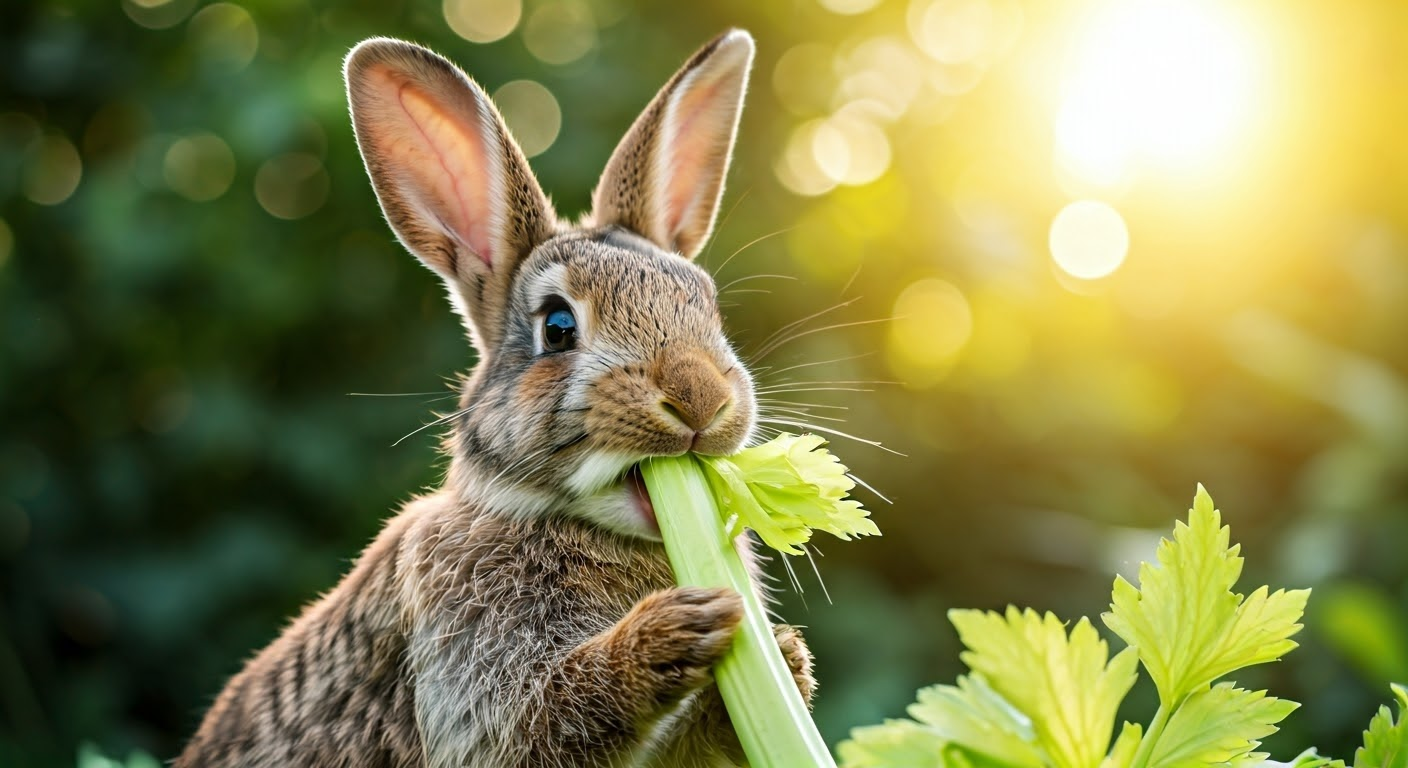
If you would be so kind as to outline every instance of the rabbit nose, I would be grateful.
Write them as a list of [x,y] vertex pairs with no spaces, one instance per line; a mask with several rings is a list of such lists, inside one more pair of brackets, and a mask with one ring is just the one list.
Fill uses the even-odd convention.
[[668,354],[660,363],[657,372],[657,383],[663,396],[659,408],[673,421],[677,421],[695,432],[702,432],[717,421],[724,413],[732,400],[732,389],[713,361],[698,353]]

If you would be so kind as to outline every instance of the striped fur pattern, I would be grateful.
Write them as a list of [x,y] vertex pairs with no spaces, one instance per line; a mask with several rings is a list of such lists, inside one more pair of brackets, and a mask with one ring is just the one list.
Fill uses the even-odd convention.
[[[487,95],[448,61],[416,45],[378,38],[354,48],[346,67],[354,128],[383,212],[404,245],[442,278],[480,353],[480,363],[466,380],[445,446],[451,464],[443,487],[404,506],[335,588],[312,605],[234,677],[216,700],[175,766],[359,766],[415,767],[721,766],[742,764],[743,756],[708,670],[726,650],[741,618],[741,598],[727,589],[675,588],[653,516],[631,469],[649,455],[734,452],[753,435],[755,406],[752,379],[724,337],[711,278],[689,260],[712,229],[754,47],[746,33],[731,30],[701,49],[657,96],[615,152],[596,194],[595,210],[576,228],[557,219]],[[795,629],[779,624],[776,637],[808,702],[814,686],[808,649]],[[548,350],[544,320],[550,307],[567,308],[577,322],[574,348]],[[739,549],[752,562],[746,536]]]

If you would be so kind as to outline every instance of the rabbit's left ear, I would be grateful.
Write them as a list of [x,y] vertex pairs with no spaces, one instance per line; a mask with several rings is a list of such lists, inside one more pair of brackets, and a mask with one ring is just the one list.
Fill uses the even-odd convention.
[[547,199],[488,96],[453,64],[425,48],[396,40],[375,37],[356,46],[346,59],[345,75],[356,138],[385,217],[403,244],[443,279],[481,354],[487,354],[496,342],[503,327],[510,282],[517,263],[554,232],[555,218]]
[[656,95],[615,150],[593,196],[593,225],[618,225],[636,232],[663,248],[692,258],[706,242],[713,226],[730,159],[754,51],[754,42],[747,32],[735,29],[722,34],[697,52]]

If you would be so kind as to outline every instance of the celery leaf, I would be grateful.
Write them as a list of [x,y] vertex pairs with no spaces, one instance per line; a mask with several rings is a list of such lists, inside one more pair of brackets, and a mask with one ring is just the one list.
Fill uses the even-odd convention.
[[1299,623],[1309,590],[1281,590],[1271,593],[1262,586],[1245,599],[1231,591],[1242,571],[1239,545],[1229,546],[1229,529],[1223,525],[1210,497],[1200,484],[1188,522],[1176,524],[1173,541],[1161,540],[1157,553],[1158,564],[1141,563],[1138,589],[1119,576],[1115,580],[1110,611],[1102,616],[1107,626],[1135,649],[1157,687],[1161,700],[1168,707],[1233,670],[1278,659],[1298,645],[1288,638],[1302,628]]
[[840,744],[839,751],[844,768],[890,768],[918,766],[969,766],[973,768],[1042,768],[1045,764],[1042,752],[1037,748],[1030,720],[988,686],[979,674],[958,677],[957,686],[937,685],[920,690],[916,702],[907,709],[913,720],[889,720],[884,725],[853,729],[851,739]]
[[1383,705],[1372,719],[1368,729],[1364,733],[1364,746],[1356,751],[1354,768],[1408,768],[1408,688],[1395,684],[1390,687],[1398,700],[1398,718],[1395,722],[1389,707]]
[[1320,756],[1314,747],[1304,751],[1288,762],[1284,762],[1267,759],[1262,761],[1248,764],[1245,768],[1345,768],[1345,763],[1341,760]]
[[1110,752],[1101,763],[1100,768],[1130,768],[1133,762],[1142,740],[1142,727],[1138,724],[1126,722],[1123,727],[1120,734]]
[[851,738],[839,744],[838,753],[843,768],[895,768],[899,766],[911,766],[915,768],[946,768],[947,764],[943,758],[945,743],[936,733],[912,721],[906,720],[888,720],[880,725],[852,728]]
[[1042,755],[1035,745],[1035,737],[1030,720],[990,687],[980,674],[958,677],[957,686],[937,685],[920,690],[916,703],[907,708],[911,717],[927,726],[943,740],[992,759],[999,764],[1027,768],[1040,768],[1043,764]]
[[1149,768],[1178,768],[1182,766],[1224,764],[1236,766],[1255,764],[1265,759],[1266,755],[1252,752],[1259,744],[1258,740],[1277,731],[1277,724],[1298,707],[1297,703],[1266,696],[1264,691],[1250,691],[1234,687],[1232,683],[1223,683],[1191,694],[1174,713],[1161,733],[1147,764]]
[[823,447],[826,441],[819,436],[783,434],[766,443],[748,448],[732,456],[698,456],[730,531],[735,534],[745,527],[754,530],[766,545],[786,554],[799,555],[814,531],[823,531],[845,540],[864,535],[879,535],[879,530],[859,502],[846,497],[855,484],[837,458]]
[[1137,658],[1129,648],[1107,661],[1109,648],[1086,618],[1079,620],[1068,635],[1062,622],[1053,614],[1039,615],[1034,611],[1009,607],[1005,615],[971,610],[952,610],[949,615],[967,649],[960,658],[1029,719],[1037,742],[1054,768],[1097,768],[1105,756],[1119,704],[1135,681]]

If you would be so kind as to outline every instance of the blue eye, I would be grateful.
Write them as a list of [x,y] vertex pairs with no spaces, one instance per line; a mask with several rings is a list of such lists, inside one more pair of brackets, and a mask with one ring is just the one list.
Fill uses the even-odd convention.
[[563,307],[549,311],[544,317],[543,338],[546,351],[553,352],[561,352],[569,350],[575,347],[577,325],[571,310]]

